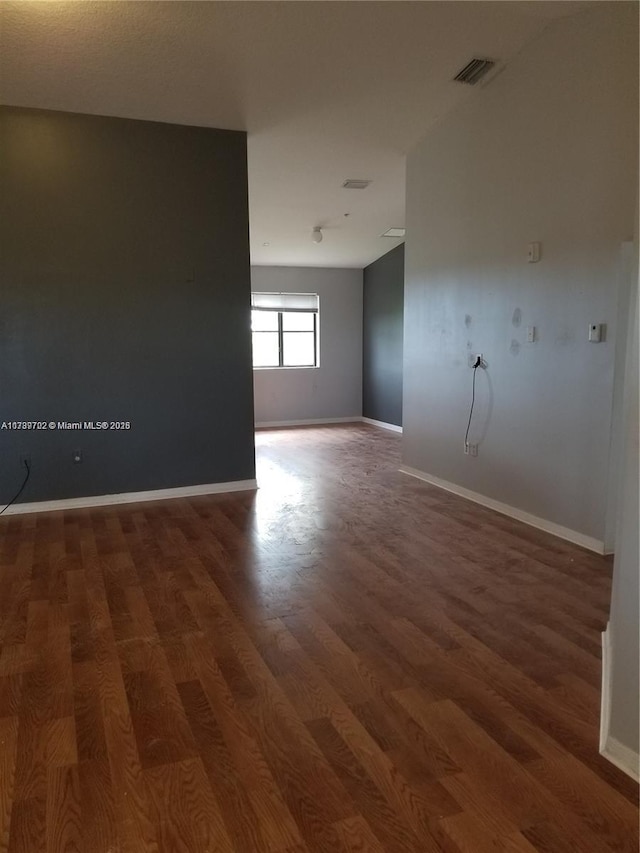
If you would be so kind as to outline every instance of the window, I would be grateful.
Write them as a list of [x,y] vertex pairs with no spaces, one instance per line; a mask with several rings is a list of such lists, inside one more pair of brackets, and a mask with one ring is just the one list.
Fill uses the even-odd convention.
[[259,368],[318,367],[318,294],[266,293],[252,293],[252,322],[253,366]]

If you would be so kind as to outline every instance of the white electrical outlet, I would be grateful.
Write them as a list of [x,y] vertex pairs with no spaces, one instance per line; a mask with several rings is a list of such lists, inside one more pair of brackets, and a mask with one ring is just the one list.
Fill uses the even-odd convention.
[[478,455],[478,444],[476,443],[470,443],[469,446],[469,454],[473,457],[477,457]]

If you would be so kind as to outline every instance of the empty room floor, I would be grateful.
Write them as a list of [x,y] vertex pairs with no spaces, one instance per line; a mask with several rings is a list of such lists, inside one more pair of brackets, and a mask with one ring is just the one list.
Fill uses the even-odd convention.
[[637,785],[599,755],[600,638],[608,613],[612,562],[399,473],[400,437],[371,427],[357,425],[259,432],[257,436],[259,492],[3,518],[0,522],[0,851],[10,853],[147,853],[257,853],[424,852],[467,853],[637,853]]

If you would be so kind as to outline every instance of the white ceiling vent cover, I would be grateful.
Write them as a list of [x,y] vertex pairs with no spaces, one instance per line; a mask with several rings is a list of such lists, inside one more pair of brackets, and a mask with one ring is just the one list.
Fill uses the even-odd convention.
[[471,85],[477,84],[495,65],[494,61],[486,59],[474,58],[463,68],[458,72],[452,80]]
[[367,188],[370,184],[372,180],[354,179],[348,179],[343,183],[342,187],[347,189],[362,190]]

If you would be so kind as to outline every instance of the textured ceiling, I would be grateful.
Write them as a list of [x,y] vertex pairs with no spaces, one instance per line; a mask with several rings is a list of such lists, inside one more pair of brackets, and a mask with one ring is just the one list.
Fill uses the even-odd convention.
[[[0,71],[2,101],[7,104],[244,130],[248,131],[251,262],[258,264],[363,267],[400,241],[378,236],[389,228],[404,225],[404,155],[437,119],[478,91],[449,81],[473,54],[507,61],[555,17],[581,10],[585,2],[198,2],[81,2],[1,2]],[[370,178],[373,184],[362,192],[341,189],[346,178]],[[325,240],[317,246],[309,239],[314,225],[325,227]]]

